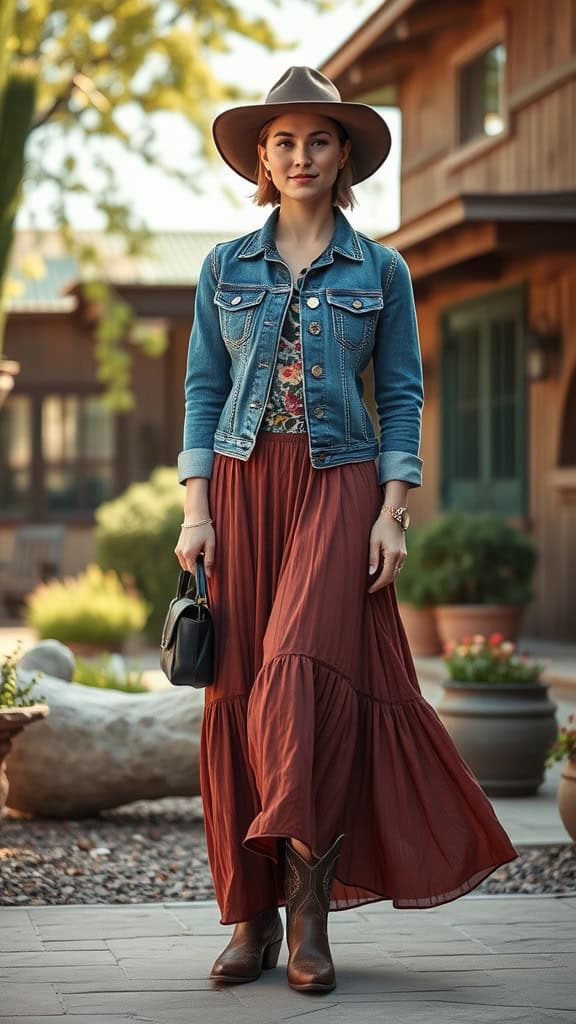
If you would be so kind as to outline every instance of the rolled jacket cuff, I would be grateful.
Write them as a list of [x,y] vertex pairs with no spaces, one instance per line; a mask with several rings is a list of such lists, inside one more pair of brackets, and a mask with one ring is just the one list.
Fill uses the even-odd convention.
[[184,484],[186,479],[192,477],[202,477],[211,478],[214,459],[214,453],[213,449],[194,448],[185,450],[179,453],[177,461],[178,479],[181,484]]
[[380,454],[378,461],[378,477],[380,486],[390,480],[399,480],[406,483],[411,487],[417,487],[421,485],[422,479],[422,470],[423,462],[418,456],[408,453],[396,451],[385,451]]

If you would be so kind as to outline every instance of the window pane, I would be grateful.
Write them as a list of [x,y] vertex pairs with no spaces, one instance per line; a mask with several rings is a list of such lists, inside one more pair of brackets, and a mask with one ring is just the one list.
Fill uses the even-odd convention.
[[82,452],[86,457],[112,458],[114,451],[114,425],[112,413],[97,396],[86,398],[82,405],[84,418]]
[[7,512],[18,514],[28,510],[30,502],[32,442],[32,411],[30,397],[21,395],[10,396],[0,413],[0,507]]
[[514,320],[492,321],[490,335],[491,420],[491,472],[493,477],[502,478],[514,476],[517,462],[516,409],[516,345]]
[[74,467],[61,467],[48,469],[45,474],[45,485],[47,505],[50,510],[72,511],[93,510],[102,502],[112,496],[112,481],[113,475],[111,466],[99,466],[81,469]]
[[504,129],[504,112],[503,95],[506,54],[506,49],[502,44],[498,44],[462,66],[459,71],[459,99],[460,121],[459,132],[460,142],[466,142],[483,135],[499,135]]
[[477,479],[479,472],[479,385],[478,352],[479,342],[478,331],[474,328],[459,333],[456,355],[456,383],[454,429],[455,476],[460,479]]
[[42,445],[44,459],[49,462],[60,461],[64,459],[72,459],[78,455],[78,423],[79,401],[75,396],[65,396],[53,395],[44,398],[42,413]]
[[45,397],[42,408],[42,446],[44,461],[44,486],[48,508],[52,511],[71,511],[92,510],[113,494],[114,445],[115,423],[113,412],[96,396],[67,396],[54,394]]

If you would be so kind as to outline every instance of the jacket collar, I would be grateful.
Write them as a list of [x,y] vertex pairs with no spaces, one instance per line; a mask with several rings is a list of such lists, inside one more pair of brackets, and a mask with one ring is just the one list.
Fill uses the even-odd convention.
[[[331,241],[322,256],[315,265],[320,266],[334,261],[335,252],[349,259],[362,262],[364,258],[357,233],[339,208],[334,206],[334,229]],[[268,218],[260,230],[251,234],[244,245],[238,253],[238,258],[251,258],[264,253],[265,259],[281,259],[275,244],[275,232],[280,209],[276,208]]]

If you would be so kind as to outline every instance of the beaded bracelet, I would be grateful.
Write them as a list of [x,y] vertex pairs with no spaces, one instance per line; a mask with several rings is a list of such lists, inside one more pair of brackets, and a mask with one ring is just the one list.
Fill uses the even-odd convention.
[[195,523],[191,523],[181,522],[181,528],[190,528],[197,527],[202,525],[213,524],[213,518],[208,518]]

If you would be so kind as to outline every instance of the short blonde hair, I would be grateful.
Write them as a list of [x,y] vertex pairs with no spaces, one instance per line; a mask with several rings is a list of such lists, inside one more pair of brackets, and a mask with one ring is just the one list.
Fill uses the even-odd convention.
[[[353,209],[356,204],[356,200],[352,190],[353,166],[351,155],[350,154],[344,166],[339,172],[334,183],[332,199],[333,204],[343,209]],[[263,206],[270,205],[274,206],[280,204],[280,194],[273,181],[266,176],[264,165],[258,154],[255,172],[257,179],[257,188],[252,198],[256,205]],[[258,137],[257,144],[265,148],[273,118],[263,126]],[[341,124],[334,119],[329,118],[335,126],[342,145],[348,140],[348,136]]]

